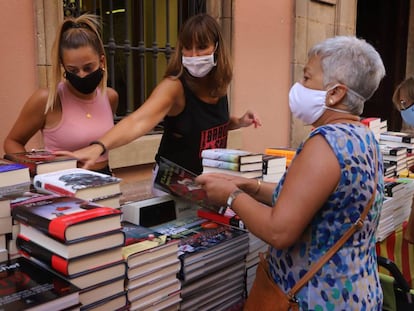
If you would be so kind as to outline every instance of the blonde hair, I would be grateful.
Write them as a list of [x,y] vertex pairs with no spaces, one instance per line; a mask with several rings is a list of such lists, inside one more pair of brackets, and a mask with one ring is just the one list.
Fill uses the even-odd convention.
[[[105,52],[101,36],[101,25],[99,16],[91,14],[84,14],[76,18],[69,18],[64,21],[59,28],[53,45],[51,54],[52,66],[52,76],[45,112],[53,109],[58,96],[58,85],[62,80],[63,73],[62,70],[62,61],[63,51],[66,49],[76,49],[80,47],[89,46],[93,48],[100,56],[105,56]],[[99,85],[101,92],[105,95],[107,82],[107,71],[105,70],[107,66],[106,57],[104,57],[104,66],[103,77]]]

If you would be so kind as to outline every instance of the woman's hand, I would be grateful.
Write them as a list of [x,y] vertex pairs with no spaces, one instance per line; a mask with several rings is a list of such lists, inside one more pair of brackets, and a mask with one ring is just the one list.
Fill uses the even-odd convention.
[[247,127],[253,124],[255,128],[256,128],[262,125],[259,117],[253,112],[249,110],[243,115],[243,116],[239,118],[239,127]]
[[233,176],[225,174],[206,173],[198,176],[195,180],[206,191],[209,202],[215,205],[222,206],[226,206],[227,200],[229,196],[232,192],[238,188],[236,183],[238,179]]
[[81,168],[88,169],[89,169],[94,166],[97,160],[100,156],[102,152],[102,148],[99,144],[94,144],[78,150],[77,150],[73,152],[67,151],[54,151],[53,153],[57,155],[63,155],[73,157],[77,159],[82,165]]

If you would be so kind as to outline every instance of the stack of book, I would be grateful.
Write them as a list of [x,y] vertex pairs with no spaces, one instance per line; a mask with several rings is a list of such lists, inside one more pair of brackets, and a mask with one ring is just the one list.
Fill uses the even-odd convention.
[[380,144],[380,149],[382,156],[384,167],[384,177],[394,177],[407,168],[407,148],[402,146],[398,147],[394,147],[384,144]]
[[4,159],[0,159],[0,196],[11,195],[16,194],[20,194],[30,190],[31,182],[30,174],[28,167],[21,164],[17,163]]
[[0,292],[1,310],[79,310],[80,306],[79,292],[79,288],[62,278],[46,269],[45,269],[25,258],[21,257],[13,260],[0,262]]
[[33,184],[35,189],[40,192],[47,193],[53,193],[66,196],[72,196],[76,197],[105,206],[116,208],[120,208],[120,198],[121,194],[120,185],[121,179],[116,177],[111,176],[93,171],[80,168],[73,168],[71,169],[61,170],[48,173],[34,175]]
[[17,247],[22,255],[79,287],[81,289],[79,296],[83,311],[98,306],[110,306],[115,310],[126,305],[127,299],[124,285],[126,268],[122,255],[122,247],[125,241],[125,236],[121,229],[121,212],[117,209],[100,206],[78,198],[53,195],[44,195],[12,205],[12,217],[20,223],[20,231],[16,240]]
[[282,156],[270,155],[263,154],[263,175],[262,177],[263,181],[268,182],[279,182],[286,170],[287,161],[286,156]]
[[264,153],[267,155],[283,156],[286,157],[286,167],[288,167],[296,154],[296,149],[287,147],[268,147],[270,148],[266,148]]
[[230,174],[250,178],[258,178],[262,177],[263,165],[263,154],[251,152],[250,151],[234,149],[217,148],[215,149],[206,149],[202,151],[201,156],[202,157],[203,173],[216,172]]
[[196,216],[190,216],[169,222],[150,228],[153,230],[179,240],[179,257],[181,264],[178,277],[181,281],[181,300],[180,310],[187,310],[216,309],[220,306],[234,304],[240,300],[244,293],[245,257],[248,251],[249,241],[248,231],[203,219]]
[[10,199],[4,197],[0,197],[0,263],[9,259],[8,243],[9,237],[12,232],[12,222],[13,224],[10,208]]
[[48,173],[60,170],[75,168],[77,167],[77,159],[67,156],[60,155],[56,155],[48,151],[44,150],[34,150],[30,151],[16,153],[5,153],[4,158],[16,163],[19,163],[28,167],[30,172],[31,178],[38,174]]
[[387,131],[387,120],[382,121],[380,118],[376,117],[364,117],[366,118],[361,118],[361,123],[362,123],[369,127],[373,132],[378,142],[380,139],[380,134]]
[[386,198],[383,205],[380,217],[379,226],[377,232],[377,237],[378,241],[382,241],[409,217],[411,210],[412,201],[414,193],[414,180],[409,178],[384,178],[384,187]]
[[178,240],[171,240],[167,236],[145,227],[127,222],[122,221],[122,229],[126,236],[125,244],[122,250],[123,256],[127,266],[127,270],[126,287],[130,310],[163,310],[167,308],[170,310],[178,310],[181,299],[180,294],[181,284],[177,277],[180,267],[180,262],[178,258]]
[[261,252],[263,253],[267,251],[269,246],[268,244],[250,232],[249,233],[249,248],[248,253],[246,257],[246,268],[245,281],[246,287],[245,289],[247,297],[253,284],[254,278],[255,280],[257,266],[259,262],[259,253]]

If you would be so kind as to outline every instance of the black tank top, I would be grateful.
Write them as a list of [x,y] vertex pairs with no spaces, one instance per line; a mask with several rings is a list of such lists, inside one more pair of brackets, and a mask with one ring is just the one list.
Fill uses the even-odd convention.
[[221,97],[216,104],[212,104],[206,103],[199,99],[186,85],[181,79],[184,89],[185,97],[185,108],[179,115],[172,117],[166,116],[164,119],[164,131],[156,157],[157,163],[160,156],[168,159],[197,174],[202,173],[201,155],[201,151],[205,149],[220,148],[226,148],[227,142],[229,119],[228,101],[226,96]]

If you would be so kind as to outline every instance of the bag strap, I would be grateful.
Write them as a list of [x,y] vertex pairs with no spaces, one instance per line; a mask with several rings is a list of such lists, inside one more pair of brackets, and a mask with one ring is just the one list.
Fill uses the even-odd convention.
[[331,248],[331,249],[322,256],[319,261],[314,264],[311,268],[295,285],[288,293],[289,299],[292,301],[296,301],[295,295],[313,276],[342,246],[355,232],[363,227],[364,221],[374,201],[375,197],[378,179],[377,168],[377,155],[375,150],[374,154],[375,164],[375,186],[371,197],[369,201],[360,216],[356,221],[345,233]]

